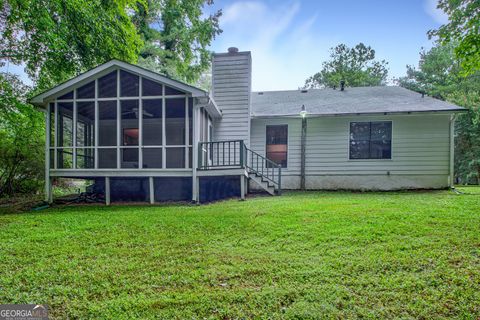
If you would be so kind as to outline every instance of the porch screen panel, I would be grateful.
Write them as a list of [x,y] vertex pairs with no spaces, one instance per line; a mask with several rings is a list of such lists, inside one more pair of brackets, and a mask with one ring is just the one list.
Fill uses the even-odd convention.
[[99,117],[99,128],[98,126],[99,134],[99,146],[117,146],[117,101],[98,101]]
[[142,116],[143,124],[143,145],[150,146],[162,146],[162,99],[144,99],[142,103],[143,103],[143,112]]
[[95,81],[92,81],[83,86],[79,87],[77,90],[77,99],[91,99],[95,98]]
[[50,147],[55,147],[55,103],[51,103],[49,104],[50,108],[50,131],[49,135]]
[[90,169],[94,168],[95,164],[94,157],[94,148],[77,148],[76,155],[76,164],[78,169]]
[[[77,102],[77,114],[76,137],[76,167],[79,169],[87,169],[94,168],[94,155],[95,135],[94,131],[95,125],[95,105],[94,101],[82,102]],[[94,90],[94,86],[89,86],[88,90]]]
[[55,144],[55,131],[56,133],[55,124],[55,103],[50,103],[49,106],[49,110],[50,130],[48,139],[50,148],[49,151],[49,164],[50,162],[49,168],[51,169],[55,169],[55,151],[56,153]]
[[58,102],[57,106],[58,108],[57,138],[57,147],[59,147],[57,150],[57,169],[69,169],[73,168],[73,102]]
[[123,100],[121,103],[121,135],[123,148],[121,150],[121,168],[138,168],[139,154],[139,101],[137,100]]
[[77,124],[76,145],[79,147],[90,147],[94,146],[95,134],[94,135],[95,121],[95,105],[93,101],[89,102],[77,102]]
[[188,120],[189,130],[188,145],[192,145],[193,141],[193,98],[189,98],[188,101]]
[[57,132],[58,136],[57,137],[58,147],[73,147],[73,102],[59,102],[58,105],[58,125],[57,123],[58,128]]
[[167,86],[165,86],[165,95],[169,96],[170,95],[184,95],[185,93],[174,88]]
[[57,168],[60,169],[72,169],[73,167],[73,149],[71,148],[58,148],[57,151]]
[[162,168],[162,148],[143,148],[142,153],[143,151],[143,168],[151,168],[158,169]]
[[116,70],[98,79],[98,94],[99,98],[107,98],[116,97],[117,95],[117,72]]
[[49,153],[50,161],[50,169],[54,169],[55,167],[54,159],[55,155],[55,149],[53,148],[51,148]]
[[123,97],[130,97],[139,96],[139,76],[133,74],[122,70],[120,72],[120,96]]
[[57,98],[57,100],[72,100],[74,98],[73,93],[73,91],[71,91]]
[[288,125],[270,125],[266,127],[266,157],[270,160],[283,167],[287,167],[288,145]]
[[185,117],[186,113],[185,98],[172,98],[170,99],[166,99],[165,117],[166,141],[166,145],[186,145],[185,132],[186,131],[185,124]]
[[168,147],[170,148],[166,148],[166,168],[185,168],[185,148],[183,147]]
[[99,119],[98,124],[98,143],[100,147],[98,150],[98,168],[103,169],[113,169],[117,168],[117,148],[113,148],[117,146],[117,100],[112,101],[98,101],[98,115]]
[[117,168],[117,149],[115,148],[100,148],[98,151],[98,168],[103,169],[113,169]]
[[163,94],[163,89],[162,84],[159,83],[148,79],[146,78],[142,78],[142,95],[145,96],[162,96]]

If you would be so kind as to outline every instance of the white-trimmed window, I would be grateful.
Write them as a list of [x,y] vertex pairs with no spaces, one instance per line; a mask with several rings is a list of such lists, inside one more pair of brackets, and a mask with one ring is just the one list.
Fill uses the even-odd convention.
[[391,159],[392,155],[392,148],[391,144],[392,134],[392,121],[376,121],[372,122],[350,122],[350,140],[349,157],[351,160],[370,159]]
[[288,167],[287,166],[288,154],[288,125],[266,125],[266,158],[274,162],[284,168]]

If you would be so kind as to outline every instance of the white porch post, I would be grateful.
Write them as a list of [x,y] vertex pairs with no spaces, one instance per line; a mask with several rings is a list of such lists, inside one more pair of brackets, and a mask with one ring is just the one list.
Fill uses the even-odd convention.
[[106,205],[110,205],[111,201],[110,194],[110,179],[109,177],[105,177],[105,199]]
[[72,158],[73,156],[72,163],[72,167],[73,169],[77,169],[77,106],[78,104],[76,100],[77,98],[77,90],[73,90],[74,95],[73,108],[73,123],[72,128],[73,132],[72,135],[73,139],[72,144]]
[[149,179],[149,196],[150,204],[154,204],[155,200],[154,195],[154,182],[153,177],[150,176]]
[[199,197],[199,177],[197,176],[198,160],[198,147],[200,132],[199,119],[199,115],[200,109],[194,103],[193,112],[192,127],[193,131],[192,136],[193,141],[192,142],[192,173],[192,201],[199,203]]
[[46,128],[45,155],[45,201],[49,203],[53,202],[52,201],[52,192],[50,174],[50,134],[51,128],[50,130],[51,122],[51,108],[50,104],[48,104],[47,111],[45,117],[46,124]]
[[240,176],[241,190],[241,200],[245,200],[245,188],[246,184],[245,183],[245,179],[244,175],[242,175]]

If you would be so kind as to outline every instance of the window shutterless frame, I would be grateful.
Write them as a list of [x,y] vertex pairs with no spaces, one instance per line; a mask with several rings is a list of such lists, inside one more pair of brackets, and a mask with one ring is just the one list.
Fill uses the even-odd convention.
[[286,148],[287,146],[286,153],[286,166],[282,167],[282,169],[288,169],[289,161],[289,128],[288,124],[272,124],[270,125],[265,125],[265,158],[269,159],[267,156],[268,153],[267,150],[269,144],[268,141],[268,135],[267,137],[269,127],[286,127]]
[[[348,121],[347,136],[347,156],[346,154],[347,161],[361,162],[364,161],[391,161],[394,159],[393,140],[394,124],[393,120],[383,120],[380,119],[376,120],[364,120],[352,121]],[[351,141],[350,137],[351,133],[351,124],[354,123],[380,123],[382,122],[387,122],[391,124],[391,128],[390,149],[390,158],[372,158],[360,159],[350,158],[351,146]]]

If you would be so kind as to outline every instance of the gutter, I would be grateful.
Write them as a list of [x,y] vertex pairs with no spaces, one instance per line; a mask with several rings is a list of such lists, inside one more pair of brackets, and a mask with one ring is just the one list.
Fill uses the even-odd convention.
[[[327,117],[350,116],[373,115],[399,115],[422,114],[426,114],[430,113],[435,114],[446,114],[466,112],[469,110],[462,108],[461,109],[443,110],[426,110],[412,111],[378,112],[374,112],[352,113],[316,113],[318,114],[312,113],[308,114],[309,118],[316,117]],[[264,115],[256,115],[251,113],[251,119],[255,119],[276,118],[281,117],[294,118],[298,118],[301,116],[298,114],[286,114]]]
[[196,97],[197,101],[197,105],[204,107],[211,116],[216,119],[222,118],[222,112],[219,108],[215,101],[210,95],[206,94],[205,96],[201,97]]

